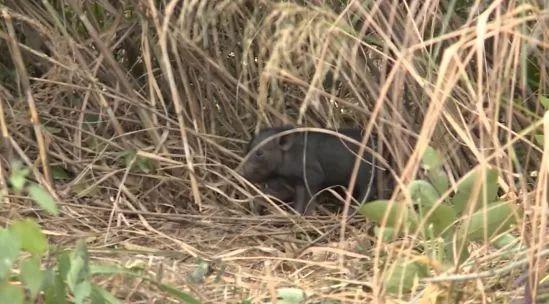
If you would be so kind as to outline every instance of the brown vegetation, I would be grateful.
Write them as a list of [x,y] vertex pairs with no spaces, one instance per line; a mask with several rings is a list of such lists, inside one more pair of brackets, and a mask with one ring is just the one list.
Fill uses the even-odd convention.
[[[309,127],[334,127],[358,125],[380,136],[379,154],[389,161],[399,182],[392,197],[401,197],[408,182],[422,174],[419,162],[428,144],[445,156],[444,168],[453,183],[476,166],[493,166],[500,170],[500,198],[514,201],[524,215],[514,232],[529,249],[523,254],[509,257],[490,246],[472,243],[471,262],[457,269],[458,278],[441,282],[422,283],[421,288],[399,297],[403,304],[452,295],[464,303],[506,303],[523,293],[524,284],[514,285],[515,279],[526,271],[522,266],[485,277],[475,275],[526,259],[532,283],[547,277],[547,260],[536,255],[547,247],[549,149],[539,141],[549,142],[548,104],[549,62],[549,12],[540,1],[476,1],[244,1],[52,1],[6,0],[0,7],[0,123],[2,131],[0,185],[5,191],[9,160],[18,159],[33,169],[33,175],[60,203],[60,217],[44,216],[28,198],[10,192],[4,195],[0,221],[4,225],[20,217],[36,217],[53,244],[72,247],[78,239],[86,239],[93,260],[140,267],[206,303],[236,303],[249,298],[254,303],[273,300],[279,287],[300,287],[317,299],[338,300],[342,303],[382,303],[385,296],[380,282],[385,268],[379,255],[404,256],[418,243],[412,236],[390,243],[379,242],[362,219],[350,221],[342,238],[337,232],[343,216],[330,213],[303,219],[273,206],[268,215],[251,215],[248,203],[258,191],[234,172],[242,158],[244,144],[259,127],[286,122]],[[139,280],[128,281],[117,276],[100,283],[128,303],[176,302],[156,288]],[[200,284],[189,279],[200,259],[207,261],[212,271]],[[331,232],[310,247],[310,243],[327,232]],[[383,178],[376,186],[385,191]]]

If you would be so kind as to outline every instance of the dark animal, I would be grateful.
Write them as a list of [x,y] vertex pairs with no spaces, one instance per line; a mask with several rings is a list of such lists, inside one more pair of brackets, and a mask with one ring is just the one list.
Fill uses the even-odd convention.
[[[295,195],[295,191],[294,187],[289,184],[282,178],[273,178],[268,180],[264,183],[260,185],[260,188],[265,195],[270,196],[280,201],[289,205],[294,201]],[[256,213],[260,213],[262,207],[268,204],[264,197],[257,197],[254,201],[255,206],[254,207]]]
[[[311,202],[311,208],[307,209],[307,205],[312,195],[327,187],[336,186],[348,186],[355,162],[359,146],[339,136],[325,133],[310,131],[298,131],[279,136],[281,132],[295,129],[289,125],[284,127],[270,128],[263,129],[249,142],[247,158],[239,170],[240,174],[251,182],[258,183],[264,183],[272,179],[281,178],[288,184],[294,187],[294,196],[295,200],[294,209],[301,214],[309,214],[314,208],[314,202]],[[362,201],[368,199],[373,183],[373,158],[371,154],[365,151],[361,161],[356,180],[354,196],[357,200]],[[351,138],[360,143],[362,139],[361,129],[338,129],[337,133]]]
[[269,180],[264,184],[263,188],[263,192],[268,195],[272,196],[281,201],[288,203],[292,201],[295,197],[295,190],[292,186],[287,183],[285,179],[278,177],[280,178],[274,178]]

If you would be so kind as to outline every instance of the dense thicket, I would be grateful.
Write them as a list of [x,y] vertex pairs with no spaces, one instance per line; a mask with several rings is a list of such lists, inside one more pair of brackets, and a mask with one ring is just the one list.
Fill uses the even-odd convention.
[[[49,190],[62,206],[62,218],[40,217],[41,224],[52,232],[53,241],[71,245],[77,238],[91,238],[89,245],[97,250],[96,258],[141,259],[141,250],[153,250],[149,256],[162,257],[166,251],[184,252],[183,256],[168,256],[183,263],[172,267],[166,277],[180,285],[180,274],[190,272],[194,264],[186,257],[223,258],[230,271],[220,275],[225,285],[213,281],[193,292],[206,302],[218,303],[271,296],[275,287],[298,285],[330,298],[359,303],[380,297],[377,262],[361,260],[363,256],[345,255],[355,266],[341,264],[334,257],[300,256],[300,260],[317,260],[314,273],[308,275],[299,262],[286,260],[293,252],[328,230],[332,239],[339,240],[333,227],[340,219],[329,216],[302,221],[284,215],[250,216],[247,201],[258,192],[235,174],[245,143],[258,127],[285,123],[326,128],[358,125],[379,136],[378,152],[390,166],[387,172],[399,180],[392,197],[403,197],[407,183],[424,175],[419,162],[428,144],[444,155],[444,170],[453,184],[476,166],[492,166],[499,170],[499,198],[512,201],[524,214],[515,233],[532,250],[528,253],[531,269],[540,266],[534,254],[547,247],[547,167],[548,149],[544,146],[543,115],[549,108],[549,19],[549,13],[541,1],[275,1],[271,0],[249,1],[62,1],[5,0],[0,6],[0,89],[2,140],[2,187],[6,190],[0,220],[4,224],[18,217],[36,215],[29,202],[6,188],[10,161],[18,160],[35,169],[31,177]],[[463,291],[468,299],[505,299],[514,288],[511,280],[495,280],[483,282],[489,286],[486,292],[472,282]],[[362,224],[350,230],[341,250],[355,252],[354,244],[368,234]],[[475,252],[482,267],[488,267],[490,250],[479,245]],[[102,251],[112,245],[125,246],[132,254]],[[362,253],[367,257],[388,249],[376,244]],[[378,179],[377,188],[387,190],[384,178]],[[139,292],[132,297],[142,299],[153,295]],[[475,272],[475,267],[462,270],[466,273]],[[167,259],[153,264],[171,263]]]

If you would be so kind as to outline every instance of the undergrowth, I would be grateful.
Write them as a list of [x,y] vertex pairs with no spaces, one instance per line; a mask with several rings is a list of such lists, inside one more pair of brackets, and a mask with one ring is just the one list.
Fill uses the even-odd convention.
[[[276,1],[272,0],[180,1],[63,1],[2,0],[0,34],[0,205],[0,300],[113,303],[261,303],[481,303],[544,302],[547,298],[549,135],[549,11],[541,1]],[[288,123],[298,126],[329,128],[360,125],[368,138],[375,138],[380,169],[376,183],[377,201],[360,207],[361,215],[349,220],[340,208],[325,208],[312,217],[298,217],[278,208],[274,200],[266,215],[252,214],[249,203],[261,193],[236,173],[247,141],[261,127]],[[345,198],[328,194],[330,204],[343,207]]]

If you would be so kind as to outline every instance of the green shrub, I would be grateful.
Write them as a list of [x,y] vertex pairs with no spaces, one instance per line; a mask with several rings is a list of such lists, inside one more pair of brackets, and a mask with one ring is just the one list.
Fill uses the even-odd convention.
[[[429,146],[422,159],[422,166],[426,171],[427,180],[413,180],[408,187],[408,193],[413,202],[412,207],[403,200],[392,202],[385,200],[380,200],[363,204],[358,211],[365,217],[381,225],[376,230],[376,234],[383,233],[382,240],[387,241],[398,235],[417,233],[420,241],[428,251],[437,252],[435,259],[446,268],[463,263],[468,256],[467,245],[471,242],[483,240],[501,248],[516,241],[509,231],[517,218],[515,209],[510,202],[499,201],[497,197],[498,184],[497,186],[498,175],[496,170],[479,168],[474,169],[459,182],[455,190],[449,188],[448,178],[442,168],[442,159],[437,151]],[[385,277],[384,284],[387,291],[394,293],[410,290],[416,277],[426,277],[429,273],[426,265],[417,261],[408,261],[402,260],[393,264]]]
[[[0,229],[0,303],[34,303],[40,296],[45,304],[79,303],[90,302],[95,304],[120,303],[118,299],[105,289],[93,282],[93,277],[108,275],[125,275],[131,277],[137,277],[156,285],[162,290],[186,303],[193,304],[201,303],[189,295],[174,288],[151,279],[141,272],[134,270],[129,270],[115,266],[107,266],[90,262],[89,256],[85,242],[81,240],[73,250],[53,250],[46,237],[42,232],[40,226],[35,220],[28,218],[12,222],[9,227]],[[23,167],[20,163],[14,163],[11,167],[9,182],[15,192],[26,192],[39,206],[50,214],[56,216],[59,212],[55,200],[48,192],[39,185],[31,183],[26,178],[29,172],[28,168]],[[46,267],[41,266],[46,258],[55,262]]]

